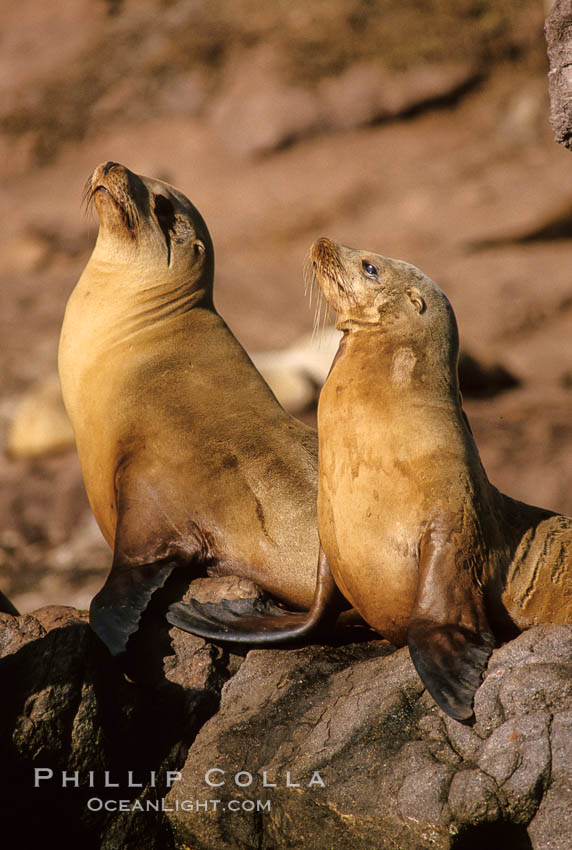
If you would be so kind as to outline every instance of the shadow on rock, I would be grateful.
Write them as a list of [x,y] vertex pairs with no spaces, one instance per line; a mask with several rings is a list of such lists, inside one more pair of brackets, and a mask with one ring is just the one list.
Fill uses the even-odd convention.
[[[109,848],[172,847],[171,833],[165,821],[161,803],[169,784],[169,771],[176,771],[182,765],[190,742],[206,718],[215,710],[222,681],[216,670],[216,652],[191,636],[184,636],[185,649],[170,665],[169,675],[144,686],[129,681],[88,626],[85,615],[72,609],[46,608],[25,617],[0,616],[2,706],[0,711],[1,821],[8,834],[18,835],[21,846],[32,846],[32,842],[55,843],[59,847]],[[158,667],[156,658],[149,667]]]

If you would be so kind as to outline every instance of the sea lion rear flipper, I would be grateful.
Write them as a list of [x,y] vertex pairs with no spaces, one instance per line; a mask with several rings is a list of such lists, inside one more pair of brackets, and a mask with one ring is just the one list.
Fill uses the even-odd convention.
[[284,643],[305,637],[319,628],[334,622],[343,606],[344,601],[335,584],[325,555],[320,548],[316,592],[309,612],[289,612],[272,602],[253,599],[223,600],[217,603],[202,603],[192,600],[189,604],[175,603],[168,608],[167,619],[171,624],[205,638],[230,642],[263,645]]
[[475,581],[474,561],[475,551],[462,535],[443,527],[438,529],[432,524],[425,533],[421,546],[417,595],[412,611],[408,631],[408,643],[413,662],[428,691],[443,711],[458,721],[468,721],[473,715],[472,703],[495,642],[486,614],[482,590]]
[[263,643],[276,638],[276,630],[295,629],[308,617],[308,612],[289,612],[275,604],[272,600],[262,600],[255,598],[240,598],[238,599],[223,599],[216,603],[202,602],[192,599],[187,603],[174,603],[168,608],[167,619],[170,624],[202,637],[236,642]]
[[172,571],[178,565],[174,561],[161,564],[128,565],[115,562],[104,586],[93,599],[90,606],[90,626],[106,645],[112,655],[117,656],[125,651],[129,637],[137,631],[140,619],[149,602],[154,591],[162,587]]

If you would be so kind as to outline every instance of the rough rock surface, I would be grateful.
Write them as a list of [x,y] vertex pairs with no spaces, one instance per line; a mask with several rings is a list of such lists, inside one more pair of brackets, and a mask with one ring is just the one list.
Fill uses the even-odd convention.
[[[295,651],[252,651],[236,675],[223,688],[220,710],[202,729],[188,754],[182,781],[170,791],[169,800],[219,799],[217,809],[173,816],[187,845],[209,848],[264,848],[283,847],[326,848],[419,848],[528,847],[564,850],[572,834],[572,801],[568,770],[572,755],[572,745],[567,735],[572,695],[572,628],[542,627],[527,632],[495,652],[475,703],[476,721],[472,729],[444,716],[424,690],[405,648],[393,653],[388,643],[377,641],[334,648],[313,647]],[[232,801],[271,801],[267,811],[228,811]],[[208,778],[222,786],[208,788],[205,773],[215,768]]]
[[572,830],[572,805],[569,770],[572,759],[572,627],[538,627],[495,651],[475,702],[476,723],[470,728],[445,717],[424,690],[405,649],[395,651],[385,640],[359,640],[349,631],[351,643],[249,652],[243,659],[175,629],[153,631],[134,649],[142,658],[126,678],[89,629],[84,612],[51,606],[22,617],[0,614],[0,735],[2,822],[27,847],[39,841],[63,848],[217,848],[387,848],[469,850],[480,846],[565,850]]
[[550,66],[549,77],[549,89],[551,105],[550,115],[552,127],[557,141],[572,150],[572,78],[571,69],[572,47],[572,0],[555,0],[545,24],[545,29]]
[[[218,662],[221,653],[197,638],[174,635],[174,654],[146,658],[146,682],[129,682],[87,625],[87,614],[70,608],[51,606],[21,617],[0,614],[0,675],[2,698],[0,705],[0,822],[6,835],[18,836],[18,847],[55,846],[64,850],[80,846],[86,850],[161,849],[172,846],[170,831],[161,812],[116,811],[115,800],[157,800],[165,790],[168,771],[180,766],[192,736],[216,706],[222,680]],[[112,800],[110,812],[89,800]],[[132,771],[131,788],[127,771]]]

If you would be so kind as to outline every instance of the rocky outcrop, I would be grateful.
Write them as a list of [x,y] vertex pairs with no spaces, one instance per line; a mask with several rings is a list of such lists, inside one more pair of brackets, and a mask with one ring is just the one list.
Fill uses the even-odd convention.
[[189,752],[180,783],[170,791],[168,800],[220,800],[216,808],[172,815],[188,845],[209,848],[265,848],[282,847],[327,848],[461,848],[506,846],[565,849],[572,833],[572,800],[566,777],[572,746],[566,732],[572,720],[572,629],[561,627],[532,629],[493,654],[485,681],[476,695],[474,727],[465,726],[443,715],[423,688],[405,648],[393,653],[386,641],[376,641],[333,648],[311,647],[294,651],[251,652],[236,675],[224,687],[219,711],[202,729]]
[[127,678],[90,631],[84,614],[73,609],[49,608],[19,618],[0,613],[0,731],[2,823],[28,847],[33,841],[84,848],[233,848],[383,848],[463,850],[483,846],[564,850],[572,832],[572,806],[568,771],[572,756],[572,627],[534,628],[494,652],[483,684],[476,695],[474,726],[464,726],[444,716],[423,688],[406,649],[396,650],[383,640],[364,640],[364,632],[348,632],[348,642],[291,649],[251,651],[243,656],[230,654],[176,629],[151,630],[134,649],[140,659]]
[[555,0],[546,20],[545,29],[548,56],[550,65],[549,78],[549,90],[551,106],[550,113],[550,118],[556,141],[571,149],[572,145],[572,77],[570,72],[572,52],[572,36],[571,32],[572,14],[572,3],[568,0]]
[[[89,628],[86,613],[63,607],[49,607],[19,618],[0,613],[0,677],[2,693],[0,708],[0,821],[5,835],[18,836],[18,847],[53,846],[64,848],[155,850],[173,847],[170,828],[156,801],[161,799],[169,782],[168,771],[180,766],[192,737],[216,707],[225,672],[219,666],[220,651],[191,636],[174,636],[174,653],[162,658],[159,652],[173,653],[157,640],[158,653],[146,655],[136,684],[127,678]],[[125,810],[137,801],[146,811],[142,817],[137,809]]]

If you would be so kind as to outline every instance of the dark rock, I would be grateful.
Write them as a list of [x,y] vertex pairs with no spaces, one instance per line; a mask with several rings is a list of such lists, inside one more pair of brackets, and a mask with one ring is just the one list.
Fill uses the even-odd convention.
[[[463,726],[442,714],[422,686],[405,647],[396,651],[384,640],[280,650],[258,650],[233,656],[181,630],[143,626],[133,649],[140,658],[129,666],[131,681],[89,629],[86,612],[50,606],[22,618],[0,613],[0,702],[1,818],[6,834],[18,835],[19,846],[49,845],[117,850],[199,847],[203,850],[306,848],[452,850],[507,846],[540,850],[564,850],[570,832],[572,804],[570,797],[572,627],[558,626],[531,629],[493,653],[484,682],[476,695],[474,727]],[[215,595],[234,584],[227,579],[197,585],[193,593]],[[238,596],[254,592],[249,583],[239,582],[233,587]]]
[[458,771],[454,776],[450,786],[448,801],[453,819],[460,823],[476,824],[483,822],[494,822],[500,819],[501,813],[501,805],[499,801],[499,789],[494,779],[476,768]]
[[521,718],[507,721],[494,731],[483,746],[478,762],[480,769],[486,774],[494,779],[506,800],[504,808],[513,823],[528,823],[535,813],[543,793],[546,789],[550,770],[549,716],[542,711]]
[[[177,769],[184,761],[186,750],[198,728],[215,708],[223,678],[217,668],[217,652],[199,639],[181,633],[175,634],[176,657],[167,656],[166,673],[153,684],[141,685],[129,681],[87,625],[87,615],[74,609],[51,607],[23,617],[0,616],[0,680],[3,694],[0,706],[0,757],[2,765],[0,780],[0,820],[7,835],[18,836],[18,846],[48,845],[63,848],[168,848],[174,845],[163,812],[130,810],[133,804],[160,801],[168,784],[167,771]],[[119,787],[105,787],[105,771],[109,771],[109,781],[119,783]],[[132,771],[132,783],[140,783],[139,787],[130,787],[128,771]],[[148,659],[152,669],[158,659]],[[116,810],[122,800],[125,811]],[[100,808],[107,802],[111,809]]]
[[[170,814],[179,842],[203,848],[343,848],[447,848],[465,850],[480,846],[530,848],[533,832],[536,850],[549,850],[554,832],[549,817],[569,805],[564,776],[568,745],[565,731],[570,720],[570,696],[564,683],[570,679],[572,628],[544,627],[531,630],[493,653],[487,676],[477,695],[475,724],[471,729],[443,716],[423,690],[405,648],[388,655],[389,647],[381,641],[343,647],[250,652],[238,673],[224,687],[219,712],[207,722],[190,749],[181,782],[168,794],[171,806],[189,800],[196,810]],[[556,744],[560,753],[558,773],[550,753]]]
[[572,792],[570,772],[572,761],[572,711],[570,709],[554,716],[550,730],[551,758],[552,756],[550,784],[529,827],[529,832],[534,848],[550,848],[550,850],[564,850],[568,847],[572,833]]
[[545,30],[550,67],[549,76],[549,90],[551,105],[550,118],[556,141],[564,145],[568,148],[572,148],[572,6],[571,0],[555,0],[545,24]]

